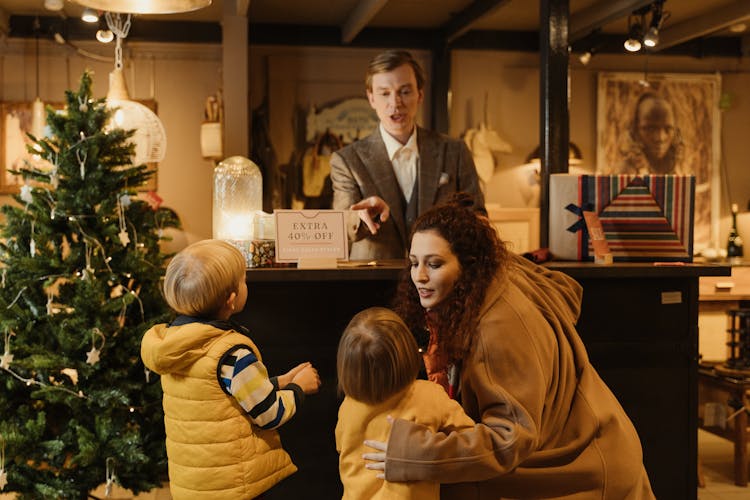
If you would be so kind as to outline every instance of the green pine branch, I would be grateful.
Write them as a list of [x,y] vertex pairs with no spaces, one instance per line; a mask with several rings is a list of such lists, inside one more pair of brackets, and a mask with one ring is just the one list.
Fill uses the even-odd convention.
[[[0,227],[0,334],[7,338],[12,361],[0,371],[0,433],[4,439],[9,491],[18,493],[20,498],[87,498],[89,492],[105,481],[107,460],[115,464],[119,484],[137,493],[157,486],[167,474],[159,377],[145,372],[139,356],[141,335],[153,324],[168,321],[172,316],[161,296],[160,286],[167,257],[160,249],[164,230],[181,226],[173,210],[152,207],[137,197],[137,189],[155,174],[145,165],[133,165],[133,132],[110,127],[112,114],[103,99],[93,99],[91,75],[85,72],[77,90],[66,91],[66,112],[46,111],[51,137],[37,138],[30,151],[41,159],[18,170],[26,185],[14,198],[17,204],[0,207],[5,220]],[[98,361],[90,361],[91,352],[98,354]]]

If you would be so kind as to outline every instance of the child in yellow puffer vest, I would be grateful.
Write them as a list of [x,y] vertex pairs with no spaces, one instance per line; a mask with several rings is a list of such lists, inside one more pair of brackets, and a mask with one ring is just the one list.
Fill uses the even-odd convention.
[[276,429],[291,418],[307,394],[318,392],[320,381],[316,368],[304,362],[280,377],[269,377],[258,350],[242,326],[229,321],[230,316],[244,308],[248,292],[245,277],[246,267],[243,255],[231,244],[218,240],[203,240],[189,246],[177,254],[167,266],[164,285],[164,296],[169,305],[179,316],[170,324],[155,325],[144,336],[141,347],[141,356],[147,368],[161,375],[171,496],[175,500],[254,499],[297,470],[282,446]]

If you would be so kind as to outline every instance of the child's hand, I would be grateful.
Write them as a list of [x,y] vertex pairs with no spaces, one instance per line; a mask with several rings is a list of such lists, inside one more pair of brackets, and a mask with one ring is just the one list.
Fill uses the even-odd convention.
[[300,386],[305,394],[312,394],[317,393],[321,383],[317,370],[309,362],[307,365],[301,368],[293,377],[292,382]]
[[279,388],[283,388],[293,381],[294,377],[303,369],[308,366],[312,366],[310,362],[304,362],[295,367],[286,373],[277,377]]

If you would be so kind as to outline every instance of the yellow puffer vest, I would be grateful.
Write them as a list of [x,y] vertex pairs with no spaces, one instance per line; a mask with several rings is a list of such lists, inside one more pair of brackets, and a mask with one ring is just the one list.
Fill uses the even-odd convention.
[[251,348],[260,359],[258,349],[247,337],[232,330],[224,330],[202,323],[190,323],[180,326],[157,325],[148,331],[142,341],[141,354],[146,366],[162,376],[167,451],[171,493],[174,500],[222,500],[254,498],[297,470],[289,456],[282,448],[280,439],[276,430],[264,430],[252,424],[237,401],[222,390],[217,379],[218,364],[223,354],[235,345],[245,345]]

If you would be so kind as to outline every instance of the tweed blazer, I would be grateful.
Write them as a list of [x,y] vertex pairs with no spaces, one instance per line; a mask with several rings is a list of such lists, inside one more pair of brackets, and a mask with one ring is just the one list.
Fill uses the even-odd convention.
[[[351,205],[371,196],[380,196],[390,207],[390,217],[381,227],[376,235],[371,235],[364,224],[352,226],[349,235],[351,243],[350,258],[354,260],[389,259],[402,259],[406,257],[409,244],[409,229],[405,219],[406,203],[397,180],[379,127],[372,134],[333,153],[331,159],[331,179],[334,193],[333,209],[347,210]],[[464,142],[439,133],[417,127],[417,142],[420,156],[416,184],[418,196],[417,207],[418,215],[458,191],[468,192],[474,196],[476,209],[485,212],[483,195],[472,156]]]

